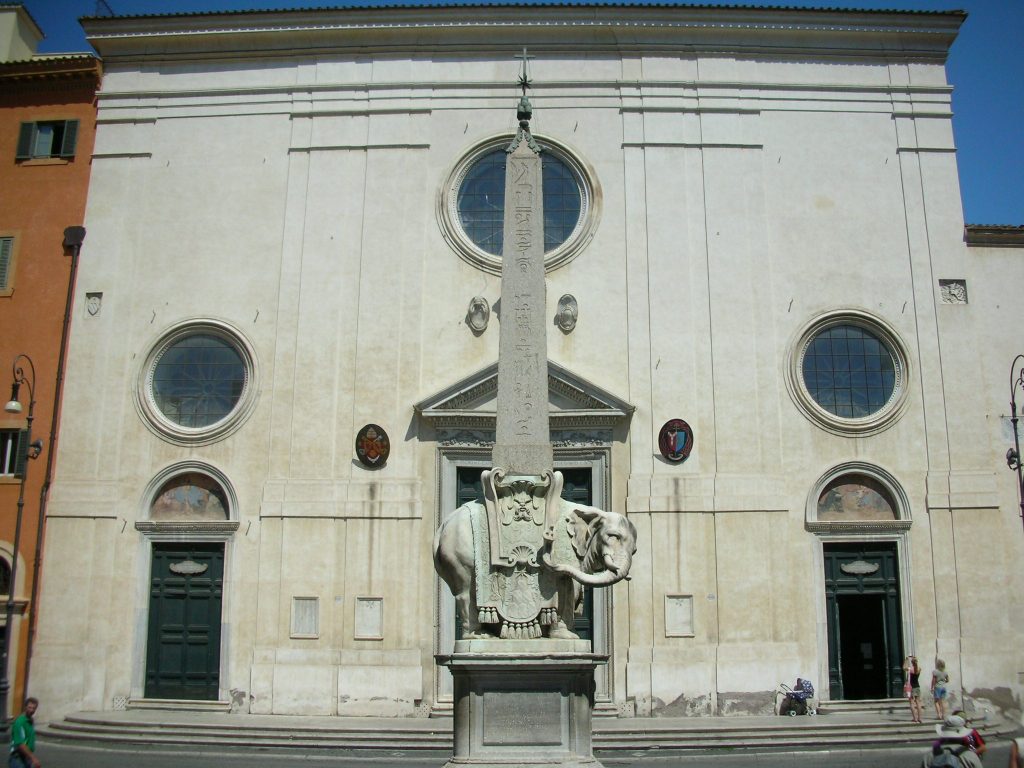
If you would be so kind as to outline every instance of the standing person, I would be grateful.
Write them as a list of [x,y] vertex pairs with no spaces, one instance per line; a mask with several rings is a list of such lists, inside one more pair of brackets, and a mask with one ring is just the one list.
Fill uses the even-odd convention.
[[36,743],[36,736],[34,726],[34,715],[38,707],[38,700],[32,696],[25,700],[24,710],[22,714],[16,718],[12,725],[9,764],[9,768],[39,768],[41,764],[34,754]]
[[941,659],[936,659],[936,667],[933,671],[931,683],[931,690],[937,717],[941,722],[946,718],[945,706],[948,690],[949,675],[946,671],[946,667],[945,662]]
[[913,722],[918,723],[922,723],[922,707],[920,697],[920,679],[921,669],[916,656],[912,654],[905,659],[903,666],[905,677],[909,682],[910,688],[908,695],[908,699]]

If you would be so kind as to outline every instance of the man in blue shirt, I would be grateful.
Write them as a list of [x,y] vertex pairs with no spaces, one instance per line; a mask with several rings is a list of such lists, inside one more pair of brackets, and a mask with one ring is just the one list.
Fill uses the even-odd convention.
[[25,702],[23,713],[15,719],[11,731],[12,736],[11,743],[9,764],[10,768],[39,768],[41,764],[34,754],[36,739],[33,717],[38,707],[38,700],[30,696]]

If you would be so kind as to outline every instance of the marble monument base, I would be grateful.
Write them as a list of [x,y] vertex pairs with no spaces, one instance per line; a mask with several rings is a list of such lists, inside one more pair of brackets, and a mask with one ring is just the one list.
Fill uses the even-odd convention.
[[536,768],[543,766],[602,768],[592,754],[591,723],[594,701],[594,671],[597,665],[607,663],[607,656],[592,653],[587,640],[494,640],[457,640],[452,655],[437,655],[437,660],[451,671],[454,683],[454,754],[445,767],[470,766],[477,768]]

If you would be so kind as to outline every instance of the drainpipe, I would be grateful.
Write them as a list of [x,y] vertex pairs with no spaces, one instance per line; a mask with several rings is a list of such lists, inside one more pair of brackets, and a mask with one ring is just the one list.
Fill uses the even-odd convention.
[[52,480],[56,451],[56,439],[59,422],[70,324],[80,251],[87,230],[81,226],[69,226],[64,231],[63,247],[70,251],[71,262],[56,377],[44,480],[40,492],[30,602],[29,625],[23,681],[23,690],[27,693],[29,689],[29,678],[38,616],[37,603],[46,505]]

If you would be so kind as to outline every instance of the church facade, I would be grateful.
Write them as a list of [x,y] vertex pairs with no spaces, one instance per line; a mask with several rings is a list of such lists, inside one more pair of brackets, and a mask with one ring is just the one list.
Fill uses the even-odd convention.
[[104,64],[82,261],[72,333],[56,482],[48,509],[40,620],[31,687],[52,713],[132,707],[153,698],[248,713],[423,716],[451,711],[451,679],[433,656],[450,650],[458,632],[453,599],[431,566],[431,540],[446,515],[476,495],[494,443],[505,149],[515,132],[519,75],[529,73],[534,134],[543,148],[551,441],[568,497],[626,514],[639,533],[631,580],[588,595],[577,627],[609,661],[597,678],[597,712],[625,716],[770,712],[777,684],[810,677],[824,699],[882,699],[902,694],[904,656],[946,660],[957,702],[1019,711],[1022,524],[1009,471],[1006,371],[1014,351],[994,330],[1019,315],[1013,287],[1023,278],[1013,230],[997,246],[965,243],[945,61],[964,14],[598,5],[353,9],[99,18],[82,21]]

